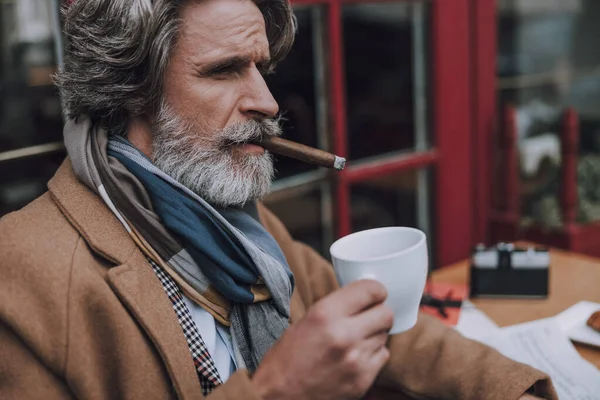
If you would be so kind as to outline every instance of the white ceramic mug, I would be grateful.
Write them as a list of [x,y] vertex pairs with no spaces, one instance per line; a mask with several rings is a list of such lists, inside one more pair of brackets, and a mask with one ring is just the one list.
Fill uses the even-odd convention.
[[361,231],[344,237],[335,242],[330,249],[336,275],[338,282],[342,286],[354,281],[364,279],[372,279],[382,283],[389,293],[385,304],[393,310],[394,316],[394,322],[390,334],[400,333],[410,329],[416,324],[420,302],[426,282],[428,271],[428,256],[426,235],[421,231],[413,228],[403,227],[387,227]]

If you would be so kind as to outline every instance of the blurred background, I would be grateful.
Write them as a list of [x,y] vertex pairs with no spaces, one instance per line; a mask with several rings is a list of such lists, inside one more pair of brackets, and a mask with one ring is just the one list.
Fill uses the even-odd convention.
[[[367,0],[295,0],[294,4],[299,26],[295,49],[268,82],[285,115],[285,138],[331,151],[349,159],[348,168],[340,174],[283,158],[277,159],[277,179],[266,204],[283,220],[294,236],[328,257],[328,247],[338,237],[353,231],[382,226],[399,225],[418,227],[428,234],[433,268],[466,258],[476,243],[503,240],[531,239],[585,253],[596,253],[594,238],[600,240],[600,81],[600,24],[600,2],[596,0],[420,0],[376,2]],[[58,0],[0,0],[0,215],[19,209],[46,190],[46,184],[64,158],[61,105],[51,77],[63,57]]]

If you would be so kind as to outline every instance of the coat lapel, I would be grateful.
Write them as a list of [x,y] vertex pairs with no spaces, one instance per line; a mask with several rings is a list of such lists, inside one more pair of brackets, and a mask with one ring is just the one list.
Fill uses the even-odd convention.
[[111,269],[108,273],[109,283],[115,292],[150,338],[161,356],[171,377],[178,395],[182,399],[198,398],[201,391],[200,385],[187,342],[172,306],[154,272],[141,252],[135,252],[126,264]]
[[186,340],[171,303],[151,267],[123,227],[98,196],[76,179],[69,160],[67,159],[49,183],[50,193],[65,216],[84,238],[93,251],[116,265],[108,271],[108,281],[114,291],[152,341],[166,366],[178,396],[182,399],[198,398],[201,390],[197,375]]

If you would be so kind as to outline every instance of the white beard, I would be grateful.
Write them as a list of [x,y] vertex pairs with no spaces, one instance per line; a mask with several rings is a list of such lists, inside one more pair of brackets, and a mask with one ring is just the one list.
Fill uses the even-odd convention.
[[269,153],[260,154],[244,153],[226,145],[232,142],[243,143],[265,136],[277,136],[281,134],[281,129],[275,120],[254,121],[233,125],[207,136],[196,134],[197,130],[181,118],[164,102],[160,108],[154,127],[153,150],[153,162],[161,170],[211,204],[220,207],[241,207],[248,202],[262,199],[269,193],[274,174],[273,159]]

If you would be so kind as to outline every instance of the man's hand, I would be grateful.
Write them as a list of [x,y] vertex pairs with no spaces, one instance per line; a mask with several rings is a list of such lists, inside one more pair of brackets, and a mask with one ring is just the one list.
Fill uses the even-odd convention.
[[366,393],[389,358],[389,352],[385,346],[388,338],[388,332],[393,324],[393,312],[382,304],[388,295],[385,289],[379,282],[368,280],[355,282],[335,292],[313,305],[304,318],[292,325],[266,355],[253,376],[253,381],[263,399],[267,400],[283,398],[293,400],[359,399]]
[[543,399],[532,395],[526,394],[519,398],[521,399],[518,400],[543,400]]

